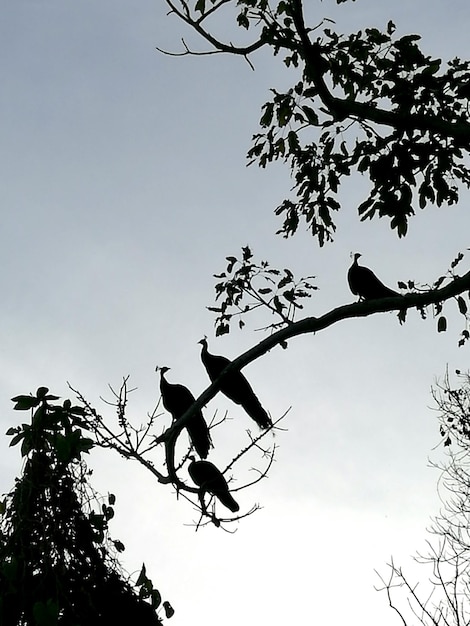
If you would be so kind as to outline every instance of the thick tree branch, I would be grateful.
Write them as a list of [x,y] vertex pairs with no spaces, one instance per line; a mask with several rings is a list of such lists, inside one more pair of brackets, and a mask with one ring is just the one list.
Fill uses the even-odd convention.
[[340,121],[348,118],[356,118],[362,121],[367,121],[391,127],[401,131],[417,130],[425,132],[437,133],[455,140],[458,146],[467,147],[470,143],[470,124],[465,122],[450,122],[433,115],[424,115],[385,110],[367,103],[334,97],[328,90],[322,78],[314,81],[322,101],[336,120]]
[[456,277],[447,285],[439,289],[435,289],[422,293],[413,293],[398,297],[365,301],[344,305],[336,308],[320,317],[308,317],[293,323],[271,335],[235,359],[231,363],[222,373],[219,378],[200,395],[190,409],[166,431],[162,437],[166,444],[166,459],[169,476],[176,476],[174,464],[174,452],[177,437],[194,412],[208,403],[218,393],[223,378],[232,371],[238,371],[247,365],[265,354],[278,345],[282,345],[288,340],[304,334],[314,334],[346,319],[366,317],[378,313],[407,310],[411,308],[423,308],[430,305],[441,303],[470,289],[470,271],[461,277]]
[[311,42],[304,20],[301,0],[292,0],[292,17],[300,42],[297,52],[305,58],[305,71],[316,87],[320,98],[336,121],[341,121],[347,118],[356,118],[362,121],[368,121],[388,126],[400,130],[416,130],[432,132],[436,132],[447,137],[451,137],[457,140],[458,145],[467,146],[470,142],[470,124],[465,122],[448,122],[437,116],[427,114],[423,115],[404,112],[391,111],[363,102],[335,97],[328,88],[324,78],[328,68],[328,64],[321,54],[321,45]]

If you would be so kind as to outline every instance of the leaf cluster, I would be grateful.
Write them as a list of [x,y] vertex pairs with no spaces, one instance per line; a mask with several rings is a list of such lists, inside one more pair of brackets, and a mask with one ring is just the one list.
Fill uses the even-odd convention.
[[265,328],[275,330],[294,321],[296,313],[303,309],[302,301],[306,298],[310,298],[313,291],[319,289],[310,282],[314,277],[310,276],[296,279],[292,271],[286,268],[282,270],[271,267],[267,261],[255,262],[250,247],[244,246],[240,259],[234,256],[226,257],[228,263],[224,272],[213,276],[220,281],[215,285],[216,301],[220,299],[220,305],[208,307],[210,311],[217,313],[216,322],[216,336],[230,332],[230,325],[234,317],[238,318],[238,325],[241,330],[245,326],[244,317],[249,313],[261,307],[267,309],[280,320],[271,324]]
[[449,62],[445,70],[441,71],[442,60],[423,55],[418,45],[419,35],[408,35],[394,39],[395,26],[390,21],[385,32],[370,28],[344,37],[328,28],[310,45],[297,43],[284,59],[287,65],[303,65],[302,79],[284,94],[273,90],[273,98],[264,105],[260,125],[263,131],[253,136],[253,144],[248,153],[249,162],[263,167],[278,159],[288,162],[294,181],[295,197],[283,201],[275,211],[285,219],[279,232],[287,237],[295,233],[302,220],[321,245],[332,239],[336,226],[333,216],[340,208],[338,193],[343,180],[354,172],[368,177],[370,182],[368,196],[357,209],[362,221],[376,216],[388,218],[400,237],[406,234],[409,220],[418,206],[423,209],[429,204],[455,204],[459,199],[459,184],[470,186],[470,173],[466,161],[470,136],[470,128],[468,124],[470,64],[457,58]]
[[[303,309],[302,301],[310,297],[317,287],[310,282],[315,277],[309,276],[297,280],[289,269],[279,270],[271,267],[267,261],[255,262],[251,248],[247,246],[242,248],[241,258],[230,256],[226,258],[228,262],[225,272],[214,275],[220,281],[215,284],[215,300],[221,303],[217,306],[211,306],[207,308],[216,314],[215,326],[217,336],[229,333],[234,318],[238,318],[238,325],[240,329],[244,328],[246,316],[255,310],[277,316],[278,321],[263,326],[260,330],[269,330],[273,332],[295,324],[295,315]],[[464,253],[458,253],[451,263],[449,269],[430,284],[423,284],[415,280],[398,281],[398,286],[402,291],[404,298],[402,306],[397,306],[399,324],[405,324],[409,308],[416,308],[423,320],[430,316],[437,319],[437,330],[440,334],[448,329],[448,319],[443,313],[445,305],[452,301],[456,302],[458,314],[464,317],[464,325],[457,345],[462,346],[470,339],[469,292],[466,284],[449,297],[446,292],[440,292],[441,288],[461,279],[457,272],[457,267],[464,258]],[[424,294],[436,294],[442,293],[442,298],[433,298],[431,303],[411,305],[406,299],[406,295]],[[280,345],[286,347],[285,340],[279,340]],[[302,319],[296,322],[302,324]]]
[[83,407],[77,406],[72,406],[70,400],[65,400],[62,405],[52,405],[51,402],[59,399],[58,397],[48,393],[48,389],[44,387],[39,387],[34,395],[22,395],[11,398],[15,404],[14,409],[20,411],[28,411],[33,409],[31,423],[24,423],[20,426],[9,428],[6,434],[13,437],[9,446],[15,446],[21,442],[21,453],[23,457],[39,447],[52,458],[56,457],[60,462],[67,465],[74,460],[79,460],[83,452],[88,452],[93,446],[93,442],[90,438],[84,437],[79,426],[83,426],[81,419],[85,413]]
[[[437,319],[437,333],[445,332],[448,327],[447,317],[442,314],[444,307],[448,300],[452,300],[456,303],[458,312],[465,319],[465,324],[463,329],[460,334],[460,338],[458,342],[459,347],[464,346],[470,337],[470,318],[468,313],[469,307],[467,300],[470,296],[470,292],[461,291],[447,300],[438,300],[432,304],[432,316]],[[413,280],[409,280],[406,282],[398,281],[399,288],[408,293],[423,293],[435,291],[442,287],[444,283],[454,280],[459,277],[456,271],[457,267],[464,258],[464,253],[459,253],[451,263],[447,272],[439,277],[431,284],[420,284]],[[428,315],[427,306],[417,307],[422,319],[426,319]],[[405,323],[408,309],[402,309],[398,315],[400,323]]]
[[139,590],[139,597],[142,599],[150,598],[152,609],[157,610],[161,605],[164,610],[166,618],[171,618],[174,614],[174,609],[168,601],[162,601],[161,593],[155,588],[151,579],[147,576],[145,563],[143,564],[135,585]]
[[[306,24],[303,0],[283,0],[276,2],[265,0],[216,0],[192,2],[166,0],[174,12],[211,46],[207,54],[222,52],[248,57],[264,46],[293,70],[292,87],[283,93],[273,89],[273,96],[263,107],[260,121],[261,131],[255,134],[248,155],[249,162],[263,167],[279,159],[288,162],[294,182],[293,194],[278,205],[276,212],[283,220],[279,233],[289,238],[302,222],[321,245],[332,240],[336,227],[335,215],[341,208],[340,190],[345,178],[357,173],[368,180],[368,192],[358,208],[360,220],[385,217],[399,237],[406,235],[410,219],[420,207],[457,204],[461,189],[470,186],[468,159],[470,140],[469,106],[470,62],[456,58],[446,63],[423,52],[417,34],[396,35],[396,27],[391,20],[383,29],[369,28],[345,35],[337,32],[327,18],[312,26]],[[237,45],[216,34],[217,28],[206,25],[212,16],[229,7],[235,10],[237,26],[254,34],[250,45]],[[193,54],[187,45],[184,54]]]

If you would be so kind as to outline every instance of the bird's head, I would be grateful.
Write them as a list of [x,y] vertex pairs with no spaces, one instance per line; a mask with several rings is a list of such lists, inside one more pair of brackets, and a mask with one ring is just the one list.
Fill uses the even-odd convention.
[[353,260],[355,263],[362,255],[361,253],[355,252],[356,253],[351,252],[350,255],[350,256]]
[[155,372],[156,370],[156,372],[160,371],[160,376],[163,376],[166,372],[170,370],[170,368],[166,366],[156,366]]
[[205,336],[197,343],[200,344],[205,348],[207,348],[208,347],[207,336]]

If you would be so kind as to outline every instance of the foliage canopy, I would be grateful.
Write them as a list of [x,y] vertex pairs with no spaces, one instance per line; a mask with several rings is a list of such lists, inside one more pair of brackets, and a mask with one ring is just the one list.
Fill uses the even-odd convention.
[[[445,62],[424,53],[420,47],[420,36],[415,34],[397,36],[395,24],[390,20],[384,29],[370,28],[346,35],[336,32],[330,20],[320,18],[312,27],[307,24],[307,13],[315,15],[319,10],[303,0],[283,0],[275,2],[264,0],[200,0],[193,2],[166,0],[170,10],[200,35],[210,47],[207,54],[220,52],[241,55],[250,61],[257,49],[268,48],[292,69],[293,85],[286,91],[272,90],[272,97],[263,107],[259,132],[255,134],[248,155],[250,162],[264,167],[277,159],[289,163],[294,183],[294,196],[284,199],[275,210],[284,219],[279,232],[288,238],[303,222],[321,245],[332,239],[336,228],[334,214],[341,209],[339,194],[342,182],[355,172],[369,179],[369,191],[357,210],[362,221],[376,216],[387,218],[400,237],[406,234],[410,218],[419,207],[457,203],[462,186],[470,186],[470,171],[467,160],[470,144],[469,104],[470,63],[457,58]],[[253,36],[249,44],[233,44],[233,35],[220,37],[213,19],[216,13]],[[194,53],[184,42],[186,54]]]

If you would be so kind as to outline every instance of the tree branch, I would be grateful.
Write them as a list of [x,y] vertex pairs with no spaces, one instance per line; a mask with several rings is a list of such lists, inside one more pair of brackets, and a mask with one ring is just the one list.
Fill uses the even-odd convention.
[[[170,13],[174,13],[184,22],[190,26],[219,52],[229,53],[245,57],[259,49],[266,44],[262,37],[247,46],[240,47],[224,43],[213,36],[201,25],[202,21],[222,5],[226,3],[225,0],[210,9],[198,19],[192,17],[186,3],[182,3],[184,7],[184,12],[178,9],[172,0],[165,0],[168,5],[171,9]],[[185,54],[202,54],[190,52],[187,47]],[[161,52],[168,54],[174,54],[158,49]],[[205,52],[204,54],[210,54],[210,52]]]
[[292,6],[291,13],[300,42],[297,52],[300,54],[304,53],[306,73],[317,88],[319,97],[337,122],[349,118],[356,118],[388,126],[400,130],[408,130],[412,129],[433,132],[459,140],[458,145],[467,145],[470,141],[470,124],[465,122],[449,122],[437,116],[427,114],[423,115],[404,112],[389,111],[370,104],[347,98],[342,99],[334,96],[328,88],[324,79],[328,66],[326,60],[322,57],[320,44],[311,42],[305,25],[301,0],[292,0]]
[[[285,37],[279,28],[274,23],[270,29],[270,41],[262,35],[250,45],[241,47],[222,42],[207,31],[201,24],[202,20],[225,4],[225,0],[217,3],[198,19],[191,16],[187,4],[183,2],[184,11],[177,8],[172,0],[165,0],[177,16],[190,26],[218,52],[229,53],[246,57],[267,44],[279,49],[295,51],[305,62],[305,73],[315,86],[320,99],[335,121],[341,121],[347,118],[371,122],[403,131],[415,130],[434,133],[454,139],[459,147],[468,147],[470,143],[470,124],[464,121],[448,121],[437,115],[413,113],[402,111],[398,107],[394,110],[388,110],[367,102],[360,102],[351,98],[340,98],[333,95],[325,80],[329,65],[322,53],[322,44],[310,41],[309,30],[305,25],[302,0],[291,0],[289,10],[297,37]],[[202,54],[189,50],[185,44],[186,51],[182,54]],[[263,10],[260,9],[259,19],[263,18]]]
[[372,300],[344,305],[336,308],[320,317],[308,317],[293,323],[274,333],[232,361],[215,381],[200,395],[190,409],[180,418],[162,435],[161,439],[165,440],[167,468],[170,476],[176,475],[174,465],[174,451],[177,437],[184,426],[194,413],[208,403],[218,393],[223,378],[231,372],[240,370],[251,362],[262,356],[276,346],[285,344],[287,340],[305,334],[316,333],[346,319],[366,317],[378,313],[394,311],[404,311],[414,307],[421,308],[431,305],[441,303],[470,289],[470,271],[461,277],[457,277],[444,287],[421,293],[413,293],[391,298]]

